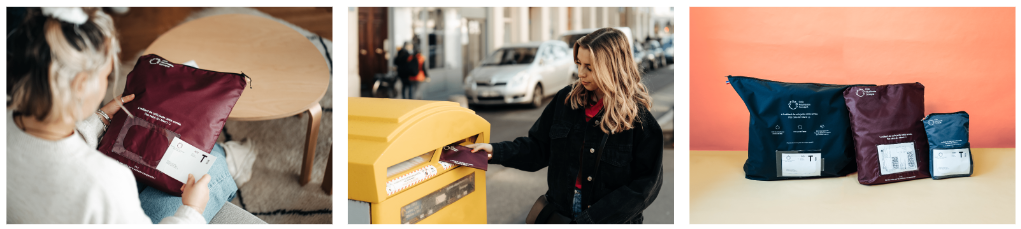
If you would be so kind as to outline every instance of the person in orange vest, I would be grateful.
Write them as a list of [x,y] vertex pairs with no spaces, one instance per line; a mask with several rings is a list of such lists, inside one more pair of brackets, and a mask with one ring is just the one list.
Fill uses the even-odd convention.
[[398,67],[398,76],[402,83],[401,96],[405,99],[416,99],[415,89],[417,88],[419,82],[427,81],[428,74],[424,65],[425,59],[419,51],[418,47],[414,46],[412,42],[405,42],[403,49],[399,51],[394,60],[394,64]]
[[417,73],[409,78],[409,82],[405,88],[408,88],[409,99],[416,99],[415,89],[416,90],[419,83],[424,81],[428,81],[428,74],[426,70],[425,63],[425,58],[420,52],[418,47],[414,47],[414,53],[409,58],[408,62],[412,64],[417,64]]

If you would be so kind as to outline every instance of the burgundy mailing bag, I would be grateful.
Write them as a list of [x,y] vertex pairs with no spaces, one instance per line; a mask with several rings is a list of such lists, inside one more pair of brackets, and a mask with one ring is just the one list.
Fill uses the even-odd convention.
[[918,179],[929,178],[928,139],[921,119],[925,117],[924,108],[924,86],[919,83],[907,83],[876,86],[857,86],[847,88],[844,92],[845,101],[849,111],[858,168],[858,179],[860,184],[871,185]]
[[123,95],[135,94],[134,100],[123,105],[135,118],[128,117],[124,111],[119,111],[112,117],[112,121],[99,146],[99,151],[115,159],[131,168],[137,181],[172,195],[180,196],[183,183],[156,169],[157,165],[175,137],[197,148],[207,154],[212,150],[230,112],[246,87],[245,75],[205,70],[171,62],[155,54],[149,54],[139,58],[133,70],[128,74]]
[[444,147],[440,157],[440,161],[453,164],[475,168],[483,170],[488,170],[488,153],[481,151],[474,153],[471,152],[472,149],[461,145],[449,145]]

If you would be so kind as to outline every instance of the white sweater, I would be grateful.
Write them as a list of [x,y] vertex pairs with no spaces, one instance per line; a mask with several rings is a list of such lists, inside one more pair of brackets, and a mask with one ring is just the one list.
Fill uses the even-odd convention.
[[[73,135],[57,141],[44,140],[28,134],[18,128],[12,115],[12,110],[7,110],[7,223],[43,223],[47,224],[62,223],[117,223],[152,224],[150,218],[143,212],[138,195],[135,179],[128,167],[96,150],[98,145],[98,137],[103,133],[103,125],[98,116],[94,115],[76,124],[76,129]],[[190,207],[183,205],[174,214],[161,220],[160,224],[172,224],[183,223],[206,224],[203,216]]]

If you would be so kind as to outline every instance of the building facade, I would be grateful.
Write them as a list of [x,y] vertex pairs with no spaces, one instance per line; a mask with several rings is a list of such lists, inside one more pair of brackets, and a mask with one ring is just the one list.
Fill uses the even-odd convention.
[[[420,99],[447,100],[450,95],[461,94],[463,78],[490,53],[507,44],[556,39],[564,32],[578,29],[625,26],[630,27],[635,38],[643,42],[647,39],[653,39],[672,33],[672,8],[630,7],[402,7],[382,8],[364,7],[348,9],[358,18],[356,22],[349,22],[349,27],[358,30],[349,36],[349,46],[358,50],[349,54],[358,57],[350,59],[351,75],[359,78],[362,97],[367,95],[366,89],[370,89],[376,74],[385,73],[393,69],[392,59],[405,42],[412,42],[427,60],[425,65],[431,81],[420,83],[419,92]],[[665,17],[664,9],[668,9],[670,17]]]

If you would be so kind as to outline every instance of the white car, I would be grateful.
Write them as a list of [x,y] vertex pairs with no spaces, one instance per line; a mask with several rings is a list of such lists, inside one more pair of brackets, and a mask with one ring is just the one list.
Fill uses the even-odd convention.
[[560,89],[574,82],[577,77],[571,77],[577,74],[574,64],[572,49],[564,42],[559,40],[549,40],[551,41],[533,42],[505,46],[495,51],[476,68],[471,71],[464,81],[464,88],[469,104],[482,104],[486,105],[501,104],[529,104],[534,107],[540,107],[544,97],[554,95]]

